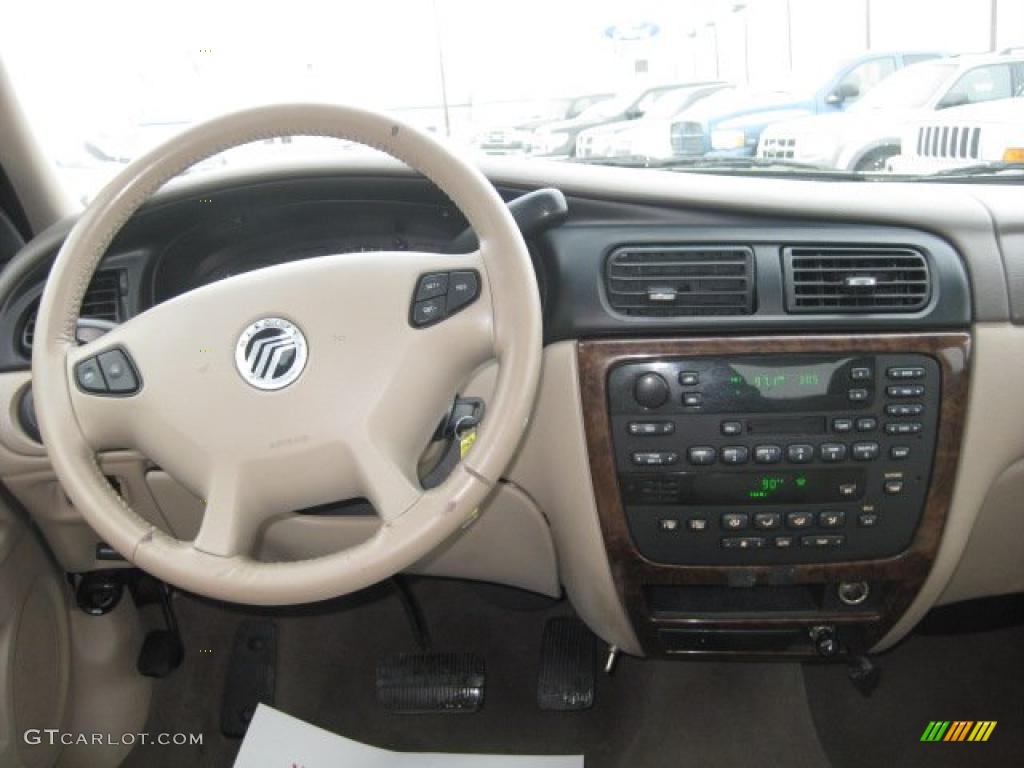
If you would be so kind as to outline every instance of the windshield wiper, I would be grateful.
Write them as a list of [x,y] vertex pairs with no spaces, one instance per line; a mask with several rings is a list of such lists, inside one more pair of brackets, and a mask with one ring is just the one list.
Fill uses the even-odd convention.
[[781,159],[769,159],[754,157],[706,157],[702,156],[673,158],[661,160],[648,158],[641,156],[625,156],[621,157],[576,158],[576,162],[592,164],[639,168],[686,171],[691,170],[722,174],[741,173],[751,171],[765,175],[809,177],[843,180],[864,180],[871,177],[865,175],[813,164]]
[[1004,173],[1024,173],[1024,162],[1009,162],[995,161],[987,163],[981,163],[955,168],[944,169],[930,174],[917,177],[922,179],[937,178],[976,177],[981,176],[996,175]]

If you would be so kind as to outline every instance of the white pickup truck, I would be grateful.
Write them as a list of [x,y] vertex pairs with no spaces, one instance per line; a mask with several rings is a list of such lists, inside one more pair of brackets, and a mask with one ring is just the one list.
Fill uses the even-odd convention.
[[1024,96],[953,108],[907,124],[904,129],[901,141],[901,153],[888,161],[888,170],[903,174],[927,174],[974,165],[1006,162],[1024,163]]

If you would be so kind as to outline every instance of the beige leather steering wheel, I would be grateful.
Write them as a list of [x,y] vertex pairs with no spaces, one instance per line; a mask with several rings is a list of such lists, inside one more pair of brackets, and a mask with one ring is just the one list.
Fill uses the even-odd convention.
[[[98,195],[69,234],[48,277],[38,316],[32,363],[35,404],[44,442],[63,489],[96,532],[131,562],[169,583],[216,598],[252,604],[287,604],[330,598],[379,582],[422,558],[469,522],[512,458],[526,427],[538,384],[541,347],[541,316],[535,277],[523,238],[497,191],[476,168],[430,135],[381,114],[335,105],[290,104],[251,109],[200,124],[133,162]],[[151,308],[87,345],[75,345],[76,320],[85,289],[115,234],[157,188],[198,161],[242,143],[284,135],[308,135],[353,140],[382,150],[421,172],[451,198],[478,234],[480,250],[467,255],[398,252],[331,255],[267,268],[216,282]],[[364,544],[331,555],[295,562],[259,562],[251,554],[260,530],[273,518],[315,505],[356,497],[369,498],[383,520],[378,532]],[[195,541],[183,542],[167,535],[136,514],[103,477],[96,460],[97,451],[136,448],[205,500],[205,516]],[[496,387],[474,448],[439,487],[425,492],[417,481],[416,463],[456,392],[476,368],[494,358],[500,363]],[[409,310],[420,275],[476,271],[480,296],[456,313],[428,327],[414,327]],[[117,348],[127,355],[140,385],[133,394],[90,394],[89,361]],[[100,369],[114,388],[130,382],[130,373]]]

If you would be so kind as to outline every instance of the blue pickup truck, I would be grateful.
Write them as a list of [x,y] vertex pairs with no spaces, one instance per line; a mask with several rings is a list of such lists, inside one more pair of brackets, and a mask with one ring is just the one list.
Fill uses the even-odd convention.
[[767,125],[782,120],[842,110],[856,101],[887,76],[906,66],[945,55],[937,52],[873,52],[845,60],[825,77],[818,70],[784,88],[772,91],[732,90],[719,92],[699,102],[671,126],[671,140],[674,157],[743,157],[755,154],[761,132]]

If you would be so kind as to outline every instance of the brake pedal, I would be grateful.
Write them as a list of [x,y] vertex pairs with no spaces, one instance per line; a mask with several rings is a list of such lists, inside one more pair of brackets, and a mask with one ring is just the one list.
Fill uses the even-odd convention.
[[396,714],[426,714],[431,713],[468,714],[478,711],[483,704],[486,676],[484,659],[472,653],[420,653],[395,655],[379,661],[376,670],[376,689],[378,701],[385,710]]
[[236,632],[225,687],[221,716],[221,731],[225,736],[235,738],[243,737],[259,703],[273,705],[276,683],[277,635],[275,623],[268,620],[246,620],[241,623]]
[[577,618],[567,617],[550,618],[545,626],[542,645],[537,697],[538,706],[543,710],[574,711],[589,709],[594,704],[595,692],[595,637],[584,623]]

